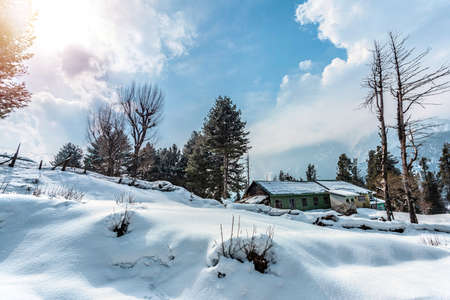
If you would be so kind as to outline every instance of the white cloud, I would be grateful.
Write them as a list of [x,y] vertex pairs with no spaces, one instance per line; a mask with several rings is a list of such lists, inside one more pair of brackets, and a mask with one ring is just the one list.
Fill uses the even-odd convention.
[[157,1],[148,1],[132,0],[128,1],[112,0],[95,1],[85,0],[55,1],[50,0],[32,1],[33,9],[39,10],[36,25],[36,39],[32,48],[34,56],[29,63],[30,74],[26,79],[27,85],[33,93],[32,102],[29,107],[13,113],[6,119],[0,121],[0,138],[3,148],[13,149],[18,142],[22,142],[24,151],[40,153],[47,156],[63,143],[71,140],[81,144],[85,142],[85,127],[87,111],[99,101],[113,101],[117,84],[126,84],[137,75],[157,80],[170,60],[188,53],[194,42],[196,35],[195,29],[183,12],[167,5],[161,7]]
[[[311,0],[299,5],[296,11],[296,19],[301,25],[313,23],[318,25],[318,35],[320,39],[328,39],[337,47],[344,48],[347,53],[347,59],[335,58],[318,74],[295,72],[283,76],[277,98],[277,104],[271,112],[250,128],[254,154],[259,155],[279,153],[302,147],[309,146],[331,141],[339,141],[350,146],[355,145],[358,141],[376,131],[376,122],[374,116],[366,110],[358,109],[366,92],[361,86],[361,81],[366,74],[370,47],[373,39],[384,39],[390,29],[411,36],[409,46],[421,49],[432,48],[432,54],[427,57],[426,64],[432,66],[450,62],[450,39],[438,28],[448,28],[450,22],[446,13],[450,8],[448,1],[408,1],[407,6],[404,1],[354,1]],[[431,107],[418,113],[423,117],[434,116],[450,118],[450,95],[438,98],[444,104],[438,107]]]
[[300,61],[298,66],[301,71],[306,71],[310,69],[311,69],[312,63],[312,61],[310,60],[302,60],[304,61]]

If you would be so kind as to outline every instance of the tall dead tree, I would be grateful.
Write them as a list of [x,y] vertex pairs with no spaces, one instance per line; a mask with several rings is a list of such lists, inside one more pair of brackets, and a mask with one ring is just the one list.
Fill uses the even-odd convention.
[[112,107],[108,105],[105,105],[92,113],[88,119],[88,140],[92,146],[97,148],[98,153],[97,154],[105,164],[104,168],[102,172],[108,176],[118,175],[124,158],[124,153],[127,153],[130,149],[127,137],[125,134],[124,120],[122,115],[114,111]]
[[162,118],[162,112],[164,101],[164,96],[159,88],[150,84],[146,84],[138,85],[133,83],[128,87],[122,88],[119,93],[120,102],[126,117],[130,129],[130,133],[134,143],[133,148],[131,170],[130,176],[136,177],[139,161],[140,150],[144,142],[148,141],[155,136],[153,129],[158,126]]
[[388,174],[387,166],[388,154],[387,128],[385,118],[385,107],[384,94],[389,85],[388,60],[388,55],[385,50],[385,46],[381,46],[378,41],[374,41],[374,45],[372,51],[372,59],[370,63],[370,73],[363,83],[363,85],[370,90],[363,104],[371,109],[375,111],[377,117],[379,134],[381,145],[381,167],[383,198],[384,196],[387,219],[390,221],[394,219],[389,189]]
[[429,67],[422,67],[422,59],[428,54],[428,50],[416,54],[414,48],[406,48],[406,42],[407,38],[403,38],[391,32],[389,35],[389,43],[391,55],[390,59],[390,63],[393,70],[393,79],[391,83],[390,90],[397,107],[396,124],[395,128],[397,129],[401,152],[402,174],[402,180],[405,196],[408,206],[411,223],[418,223],[415,201],[412,196],[410,183],[409,181],[413,164],[417,160],[419,148],[424,138],[428,135],[427,130],[431,125],[419,120],[413,120],[414,109],[417,107],[423,108],[430,103],[426,102],[428,98],[441,94],[448,91],[450,87],[447,77],[450,73],[449,67],[444,65],[432,71]]

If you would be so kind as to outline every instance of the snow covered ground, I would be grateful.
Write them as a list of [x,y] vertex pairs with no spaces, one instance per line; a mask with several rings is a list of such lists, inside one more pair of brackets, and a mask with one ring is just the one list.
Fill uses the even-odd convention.
[[[224,207],[213,200],[202,199],[181,188],[168,188],[166,183],[140,183],[140,188],[117,183],[119,178],[109,178],[95,174],[84,175],[65,171],[38,170],[35,164],[21,162],[15,169],[0,165],[0,186],[9,181],[5,193],[0,195],[0,299],[7,299],[420,299],[450,299],[450,233],[426,231],[407,224],[407,214],[397,213],[393,226],[403,226],[406,230],[402,233],[375,230],[345,229],[344,225],[365,223],[382,228],[390,227],[389,223],[375,220],[384,213],[368,209],[358,210],[358,216],[342,217],[330,227],[310,224],[318,217],[328,215],[330,210],[277,216],[241,209],[241,205]],[[224,226],[224,240],[229,237],[232,216],[239,219],[243,237],[255,225],[259,233],[264,233],[268,226],[274,226],[274,259],[265,275],[256,271],[251,263],[221,257],[216,265],[211,264],[211,256],[220,241],[220,223]],[[109,228],[112,213],[121,212],[114,199],[119,193],[132,193],[137,201],[129,207],[134,211],[129,233],[119,238]],[[81,202],[49,197],[45,192],[53,190],[55,186],[72,187],[86,194]],[[450,215],[419,216],[420,221],[430,227],[450,228]],[[426,245],[423,240],[430,236],[442,242],[438,247]],[[38,197],[30,195],[36,184],[36,178],[44,193]]]

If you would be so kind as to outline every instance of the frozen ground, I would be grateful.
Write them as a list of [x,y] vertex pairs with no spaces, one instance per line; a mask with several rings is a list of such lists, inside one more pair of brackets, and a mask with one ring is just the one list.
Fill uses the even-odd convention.
[[[230,205],[226,208],[212,200],[201,199],[180,188],[165,192],[158,189],[171,190],[166,183],[140,183],[141,189],[118,183],[118,178],[108,178],[95,174],[84,175],[68,172],[46,170],[40,171],[32,163],[20,163],[19,167],[12,169],[0,165],[0,183],[9,181],[6,193],[0,195],[0,294],[2,299],[428,299],[450,299],[450,233],[425,231],[407,224],[407,214],[396,214],[397,221],[391,224],[375,220],[382,212],[366,209],[358,211],[358,216],[339,218],[334,227],[323,227],[310,224],[314,220],[331,212],[315,211],[303,214],[276,216],[241,209]],[[270,224],[275,228],[273,253],[276,259],[265,274],[256,272],[251,263],[221,258],[215,267],[209,261],[215,241],[220,242],[220,224],[224,225],[224,238],[228,239],[232,216],[240,217],[242,236],[255,225],[262,234]],[[132,192],[137,202],[131,206],[134,213],[129,233],[119,238],[108,229],[112,213],[121,211],[114,200],[116,194]],[[86,194],[81,202],[52,198],[44,194],[39,197],[29,195],[34,186],[37,178],[43,191],[56,186],[73,187]],[[419,216],[420,221],[430,227],[450,228],[450,215]],[[358,225],[365,222],[375,227],[405,226],[404,233],[343,228],[350,223]],[[430,236],[442,242],[438,247],[425,245],[423,239]]]

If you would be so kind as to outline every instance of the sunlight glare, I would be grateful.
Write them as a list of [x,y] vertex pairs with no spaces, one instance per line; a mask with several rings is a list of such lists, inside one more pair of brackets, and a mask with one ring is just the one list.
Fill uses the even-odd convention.
[[35,31],[37,39],[46,47],[60,49],[68,45],[73,43],[86,45],[89,41],[90,31],[95,26],[92,12],[93,8],[90,4],[90,0],[79,0],[75,1],[71,0],[33,0],[33,9],[37,14],[37,19],[35,25]]

